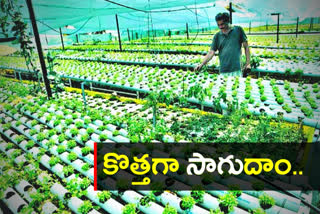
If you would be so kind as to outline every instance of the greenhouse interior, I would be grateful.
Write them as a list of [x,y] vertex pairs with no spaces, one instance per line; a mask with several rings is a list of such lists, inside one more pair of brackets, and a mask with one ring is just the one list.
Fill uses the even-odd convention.
[[[171,214],[179,213],[194,214],[295,214],[320,214],[320,170],[316,163],[320,163],[320,5],[318,0],[271,1],[253,0],[186,0],[182,1],[164,0],[86,0],[82,1],[68,0],[2,0],[0,18],[0,179],[0,213],[52,213]],[[249,172],[247,161],[251,159],[274,160],[270,168],[264,163],[262,174]],[[109,153],[97,155],[100,149],[111,145],[115,146],[110,151],[120,154],[128,154],[126,167],[118,163],[120,155],[111,160],[107,159]],[[178,169],[167,165],[152,165],[152,177],[149,162],[145,158],[148,154],[178,163]],[[230,163],[230,157],[243,159],[246,164],[235,161],[247,173],[239,175]],[[226,72],[222,70],[227,58],[239,69]],[[193,155],[215,164],[207,164],[205,173],[204,163],[190,164]],[[223,158],[231,147],[239,148],[234,155]],[[108,174],[107,167],[120,167],[122,171]],[[136,188],[142,181],[149,184],[149,188]],[[197,175],[195,179],[183,176],[193,172]],[[290,149],[303,150],[295,156]],[[258,150],[251,153],[248,149],[252,145]],[[288,156],[292,162],[280,161]],[[295,166],[302,171],[292,172]],[[201,164],[202,173],[197,173]],[[286,169],[280,163],[288,164]],[[218,165],[212,158],[220,161]],[[108,160],[116,165],[110,166]],[[174,184],[177,188],[170,188]]]

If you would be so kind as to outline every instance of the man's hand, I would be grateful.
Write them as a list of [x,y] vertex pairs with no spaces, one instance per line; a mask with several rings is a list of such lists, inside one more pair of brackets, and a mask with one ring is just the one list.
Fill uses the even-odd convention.
[[201,64],[197,65],[194,69],[194,71],[200,71],[202,69],[203,65],[204,64]]

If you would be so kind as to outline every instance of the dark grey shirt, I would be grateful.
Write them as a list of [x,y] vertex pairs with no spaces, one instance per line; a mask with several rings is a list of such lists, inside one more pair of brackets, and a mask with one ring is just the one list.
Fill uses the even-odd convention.
[[237,71],[241,69],[240,65],[241,47],[242,43],[246,41],[247,41],[247,39],[246,35],[243,30],[240,26],[233,26],[227,35],[223,34],[221,31],[215,34],[213,38],[211,46],[211,50],[215,51],[219,50],[220,70],[220,72],[230,72]]

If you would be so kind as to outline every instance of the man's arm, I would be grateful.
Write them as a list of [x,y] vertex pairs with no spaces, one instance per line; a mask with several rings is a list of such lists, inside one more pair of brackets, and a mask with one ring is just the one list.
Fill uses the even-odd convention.
[[196,71],[201,70],[201,68],[205,65],[212,59],[215,54],[215,51],[214,50],[210,50],[205,57],[203,61],[200,65],[196,66],[194,70]]
[[245,41],[242,43],[245,51],[246,61],[246,65],[245,63],[244,69],[251,69],[250,60],[250,52],[249,48],[248,43],[249,42]]

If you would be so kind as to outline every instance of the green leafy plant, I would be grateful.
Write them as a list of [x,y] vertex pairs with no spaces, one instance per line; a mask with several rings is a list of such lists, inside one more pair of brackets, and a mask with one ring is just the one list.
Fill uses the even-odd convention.
[[111,192],[109,191],[100,191],[102,192],[98,192],[97,195],[98,198],[100,203],[104,203],[109,199],[111,198]]
[[87,163],[86,163],[80,168],[84,171],[88,171],[90,169],[90,165]]
[[91,151],[91,148],[87,146],[86,146],[82,148],[81,151],[82,155],[84,156],[88,155]]
[[76,128],[72,128],[70,131],[70,132],[72,136],[73,137],[79,134],[79,130]]
[[22,135],[18,135],[15,139],[15,140],[18,144],[24,140],[26,138]]
[[232,192],[229,192],[221,196],[219,196],[219,200],[218,198],[220,208],[221,210],[222,211],[226,213],[233,211],[235,206],[237,206],[238,203],[236,198]]
[[76,147],[77,144],[75,140],[69,140],[67,143],[67,148],[70,149],[74,149],[72,148]]
[[99,136],[99,140],[102,141],[104,141],[108,139],[108,136],[105,134],[100,134]]
[[61,154],[66,151],[66,147],[63,145],[59,145],[56,150],[58,154]]
[[190,194],[194,199],[196,203],[201,203],[203,202],[204,194],[205,196],[205,191],[204,191],[202,186],[201,185],[197,185],[193,187],[194,191],[193,189]]
[[41,132],[42,133],[38,133],[37,136],[37,140],[41,142],[42,141],[47,138],[47,135],[46,134]]
[[74,173],[74,168],[70,165],[66,166],[64,166],[63,169],[63,173],[65,177],[69,177],[70,175]]
[[182,198],[182,199],[180,203],[180,206],[182,210],[188,210],[192,209],[192,208],[196,202],[195,201],[193,197],[189,196],[185,196],[183,197]]
[[82,190],[84,190],[88,188],[91,183],[91,180],[88,178],[86,177],[82,179],[79,185]]
[[259,196],[259,203],[262,209],[263,208],[265,210],[270,208],[275,205],[275,201],[272,197],[265,193]]
[[163,214],[177,214],[177,212],[176,208],[173,207],[168,204],[167,203],[162,213]]
[[219,209],[221,208],[216,208],[215,210],[210,209],[210,214],[226,214]]
[[85,134],[81,136],[81,141],[83,142],[87,142],[89,138],[89,135],[87,134]]
[[28,150],[34,146],[35,144],[35,142],[31,140],[29,140],[26,145],[25,148]]
[[67,157],[70,162],[72,162],[77,159],[77,154],[73,152],[71,152],[67,155],[69,156]]
[[127,204],[123,207],[122,212],[122,214],[136,214],[136,205],[132,203],[128,203],[130,204]]
[[85,201],[84,201],[82,205],[78,208],[78,212],[82,214],[86,214],[90,212],[93,208],[93,206],[91,202],[87,200]]
[[142,206],[149,207],[152,205],[149,203],[155,201],[155,199],[153,195],[146,195],[147,196],[143,196],[141,199],[140,197],[139,204]]
[[50,168],[51,167],[52,167],[59,163],[60,162],[60,158],[53,156],[52,156],[49,161]]

